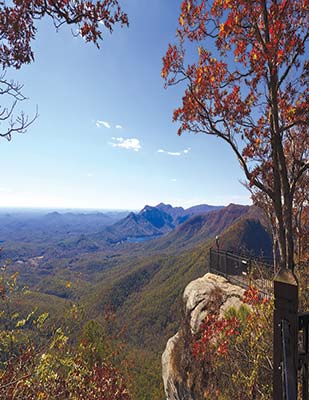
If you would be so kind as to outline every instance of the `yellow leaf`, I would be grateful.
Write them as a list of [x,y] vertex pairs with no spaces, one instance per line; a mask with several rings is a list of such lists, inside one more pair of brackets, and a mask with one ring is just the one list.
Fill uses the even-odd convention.
[[18,321],[15,326],[17,327],[15,328],[19,328],[22,327],[26,324],[26,320],[25,319],[21,319],[23,320]]

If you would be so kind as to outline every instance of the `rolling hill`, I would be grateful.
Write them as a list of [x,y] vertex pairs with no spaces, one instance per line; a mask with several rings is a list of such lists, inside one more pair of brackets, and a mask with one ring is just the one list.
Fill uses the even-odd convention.
[[127,326],[127,340],[135,346],[144,346],[155,351],[161,351],[167,337],[174,333],[181,316],[180,297],[185,286],[192,280],[204,274],[208,269],[209,248],[215,245],[215,236],[220,234],[220,243],[225,249],[248,254],[271,256],[271,239],[261,213],[253,207],[232,204],[222,209],[203,215],[194,216],[163,237],[139,245],[140,251],[132,258],[122,258],[115,268],[103,272],[100,280],[94,289],[92,297],[88,303],[91,310],[95,310],[97,316],[102,315],[106,307],[111,307],[116,311],[117,319]]
[[[83,307],[83,318],[75,329],[76,338],[88,320],[97,320],[111,333],[115,333],[125,327],[125,338],[130,354],[139,361],[135,378],[138,382],[142,382],[140,391],[136,396],[136,400],[143,400],[145,392],[153,400],[161,400],[160,395],[156,395],[161,384],[160,367],[160,358],[167,339],[177,331],[182,315],[181,297],[186,284],[207,272],[209,260],[209,249],[215,245],[215,236],[219,235],[220,247],[229,250],[267,256],[271,255],[271,240],[263,214],[254,207],[231,204],[226,207],[213,210],[207,206],[196,207],[189,212],[180,207],[175,208],[161,203],[155,207],[146,206],[138,213],[132,213],[96,233],[84,234],[57,240],[51,233],[50,241],[45,243],[45,251],[28,260],[26,250],[22,261],[12,265],[13,271],[20,269],[20,277],[31,286],[34,295],[25,305],[30,308],[32,299],[44,310],[50,310],[52,314],[63,313],[64,309],[76,303]],[[160,235],[160,237],[141,243],[129,243],[128,237]],[[113,326],[106,326],[105,314],[111,310],[115,313]],[[32,246],[33,253],[36,248],[36,242],[22,244]],[[59,220],[59,215],[50,215],[51,220]],[[41,240],[38,249],[42,250]],[[186,219],[180,224],[181,217]]]

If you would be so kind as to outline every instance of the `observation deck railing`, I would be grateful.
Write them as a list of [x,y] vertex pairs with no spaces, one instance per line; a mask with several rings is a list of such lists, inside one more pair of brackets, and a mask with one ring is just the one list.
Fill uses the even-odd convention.
[[278,274],[274,276],[272,260],[263,258],[249,257],[218,249],[210,249],[209,260],[209,271],[222,276],[231,282],[245,288],[252,284],[265,297],[274,297],[274,321],[273,344],[273,400],[309,400],[309,312],[303,313],[298,313],[298,284],[294,274],[289,270],[280,270]]
[[273,290],[273,266],[272,259],[266,258],[250,257],[236,254],[232,252],[211,248],[210,250],[209,271],[219,275],[223,276],[230,281],[244,288],[246,288],[253,283],[263,296],[271,297]]

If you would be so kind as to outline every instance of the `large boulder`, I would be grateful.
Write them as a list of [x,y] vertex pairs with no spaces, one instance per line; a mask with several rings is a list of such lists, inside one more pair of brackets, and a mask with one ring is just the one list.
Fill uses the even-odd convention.
[[210,311],[216,306],[222,316],[228,308],[233,307],[238,308],[242,303],[241,299],[244,293],[244,289],[229,282],[224,278],[207,272],[206,275],[191,282],[186,288],[183,295],[184,313],[182,325],[176,335],[169,339],[162,357],[162,374],[165,392],[167,400],[198,400],[207,399],[204,394],[207,383],[208,373],[204,363],[200,360],[192,355],[192,345],[195,335],[198,334],[201,323]]

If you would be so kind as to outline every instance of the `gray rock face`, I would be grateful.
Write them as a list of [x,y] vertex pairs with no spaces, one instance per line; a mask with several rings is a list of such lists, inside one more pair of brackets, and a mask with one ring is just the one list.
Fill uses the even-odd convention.
[[244,293],[244,289],[230,283],[225,278],[209,273],[202,277],[191,282],[186,288],[183,295],[184,309],[183,323],[176,335],[169,339],[162,357],[162,374],[165,392],[167,400],[198,400],[207,399],[204,394],[207,381],[207,371],[203,362],[192,355],[192,344],[194,337],[198,333],[200,325],[212,308],[214,300],[219,303],[220,315],[224,315],[225,311],[232,306],[239,308],[242,303],[241,299]]
[[176,344],[179,339],[179,332],[177,334],[170,338],[167,343],[166,348],[162,356],[162,376],[166,395],[169,400],[178,400],[175,396],[177,392],[174,382],[170,373],[174,369],[173,364],[173,359],[172,355]]

